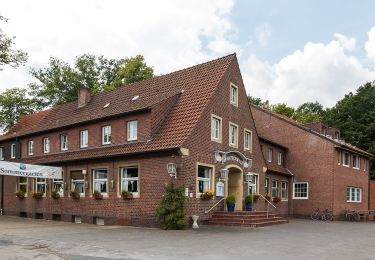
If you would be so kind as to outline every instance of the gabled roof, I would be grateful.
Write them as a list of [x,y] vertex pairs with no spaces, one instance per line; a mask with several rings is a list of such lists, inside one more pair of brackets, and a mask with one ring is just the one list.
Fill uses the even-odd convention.
[[[167,98],[178,95],[179,97],[168,117],[164,122],[159,132],[157,137],[147,144],[147,149],[157,148],[160,149],[166,149],[172,147],[179,147],[192,131],[195,126],[215,89],[223,77],[227,69],[236,58],[235,53],[227,56],[201,64],[147,80],[135,83],[110,91],[106,91],[97,95],[92,97],[90,102],[84,108],[78,108],[77,101],[57,106],[41,112],[25,116],[6,134],[0,137],[0,141],[22,136],[39,133],[53,129],[57,129],[76,125],[95,120],[100,120],[118,115],[151,109],[153,105],[163,101]],[[139,96],[138,101],[131,101],[134,96]],[[109,103],[108,108],[104,106]]]
[[267,109],[262,108],[258,106],[251,104],[250,105],[251,109],[255,109],[273,116],[281,120],[297,127],[301,129],[317,136],[332,143],[334,143],[336,148],[346,149],[347,150],[358,153],[367,157],[369,157],[373,158],[375,156],[370,153],[350,144],[345,142],[345,141],[332,138],[319,133],[300,123],[290,118]]

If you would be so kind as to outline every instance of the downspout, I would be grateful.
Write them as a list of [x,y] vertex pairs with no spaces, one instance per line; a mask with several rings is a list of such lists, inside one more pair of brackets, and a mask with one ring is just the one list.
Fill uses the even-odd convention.
[[0,214],[2,217],[3,213],[4,197],[4,175],[1,175],[1,193],[0,208]]

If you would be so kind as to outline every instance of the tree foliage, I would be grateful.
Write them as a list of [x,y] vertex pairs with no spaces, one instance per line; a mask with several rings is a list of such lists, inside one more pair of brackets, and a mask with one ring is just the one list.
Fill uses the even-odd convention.
[[250,95],[248,95],[248,101],[249,103],[254,105],[256,106],[260,106],[264,103],[263,102],[261,98],[257,98]]
[[284,103],[278,103],[280,104],[272,105],[271,107],[272,111],[282,115],[286,116],[290,118],[292,118],[295,112],[295,109],[292,107],[291,107]]
[[166,230],[183,229],[186,227],[185,216],[183,208],[184,202],[185,202],[184,189],[183,187],[175,187],[174,184],[166,185],[165,190],[166,191],[156,212],[156,219],[160,224],[161,228]]
[[[27,60],[28,56],[24,51],[18,50],[13,49],[14,41],[15,37],[10,37],[5,34],[1,28],[0,29],[0,70],[5,65],[9,65],[15,68],[19,66],[24,64]],[[6,22],[9,20],[8,19],[2,16],[0,16],[0,22]]]

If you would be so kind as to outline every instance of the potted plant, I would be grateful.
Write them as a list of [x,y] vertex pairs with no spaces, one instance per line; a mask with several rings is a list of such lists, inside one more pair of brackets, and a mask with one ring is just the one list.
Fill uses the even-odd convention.
[[16,196],[20,199],[24,199],[26,194],[24,191],[20,190],[16,192]]
[[245,207],[246,211],[252,211],[252,207],[254,196],[251,194],[250,194],[246,196],[245,199]]
[[122,191],[121,193],[121,197],[125,200],[129,200],[133,199],[133,194],[131,192],[127,191]]
[[201,200],[208,200],[212,199],[215,194],[212,190],[208,190],[206,191],[200,195]]
[[44,194],[43,192],[33,192],[32,195],[33,198],[38,199],[42,199]]
[[97,200],[102,200],[103,199],[103,195],[98,191],[94,191],[93,193],[93,197]]
[[258,193],[257,194],[253,194],[253,202],[257,202],[259,200],[260,196]]
[[273,197],[273,202],[276,203],[277,203],[281,202],[281,198],[279,197],[275,197],[274,199]]
[[57,189],[52,189],[51,192],[51,197],[55,199],[59,199],[60,198],[60,194]]
[[228,212],[233,212],[235,208],[235,205],[236,199],[234,195],[229,195],[226,199],[226,201]]
[[78,191],[74,190],[71,190],[70,192],[70,196],[74,199],[80,199],[80,195]]

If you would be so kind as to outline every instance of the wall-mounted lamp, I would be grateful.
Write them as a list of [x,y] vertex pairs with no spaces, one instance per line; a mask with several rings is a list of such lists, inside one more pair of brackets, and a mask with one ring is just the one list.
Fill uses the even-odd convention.
[[87,172],[85,168],[83,171],[82,169],[82,174],[85,175],[87,174]]
[[167,164],[167,170],[168,174],[172,177],[177,178],[177,167],[175,163],[171,162]]
[[221,169],[220,172],[220,176],[219,181],[222,182],[226,181],[228,178],[229,170],[227,169]]
[[111,186],[113,190],[114,188],[114,180],[112,178],[111,182]]

